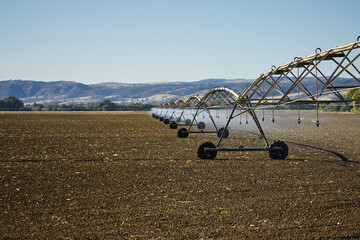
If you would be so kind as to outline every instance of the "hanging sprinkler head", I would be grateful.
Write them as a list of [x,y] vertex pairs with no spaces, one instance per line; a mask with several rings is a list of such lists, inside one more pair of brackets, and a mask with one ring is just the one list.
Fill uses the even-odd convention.
[[265,119],[263,115],[262,119],[263,123]]
[[319,120],[316,121],[316,126],[319,127]]
[[300,118],[297,120],[298,124],[302,123],[301,122],[301,119]]
[[275,120],[273,117],[272,120],[273,124]]

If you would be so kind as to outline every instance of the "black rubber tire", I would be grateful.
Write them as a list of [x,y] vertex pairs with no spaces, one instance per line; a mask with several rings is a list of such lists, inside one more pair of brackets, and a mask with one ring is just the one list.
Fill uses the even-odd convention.
[[204,129],[205,129],[206,125],[204,122],[199,122],[197,125],[198,129],[201,129],[199,130]]
[[207,148],[216,148],[216,146],[211,142],[206,142],[202,144],[201,144],[198,149],[197,152],[199,158],[204,159],[215,159],[217,155],[217,151],[206,152],[204,149]]
[[159,119],[159,116],[157,115],[156,114],[155,119]]
[[152,112],[152,117],[155,118],[155,114],[153,113]]
[[177,129],[177,125],[178,126],[176,122],[171,122],[170,124],[170,128],[173,129]]
[[164,117],[160,117],[159,119],[160,121],[164,121]]
[[283,160],[287,157],[288,153],[288,147],[286,143],[282,141],[277,141],[272,144],[271,144],[270,148],[279,147],[282,149],[280,150],[269,150],[269,154],[271,159],[279,160]]
[[185,121],[185,125],[188,126],[190,126],[191,122],[191,120],[190,119],[186,119]]
[[170,120],[169,119],[165,119],[164,122],[164,124],[169,124],[170,122]]
[[187,138],[189,135],[189,133],[187,129],[186,128],[183,128],[179,129],[179,130],[177,134],[179,138]]
[[[225,127],[221,128],[218,130],[217,135],[220,139],[221,136],[223,131],[224,131],[224,128]],[[227,128],[224,133],[223,138],[228,138],[229,134],[229,130]]]

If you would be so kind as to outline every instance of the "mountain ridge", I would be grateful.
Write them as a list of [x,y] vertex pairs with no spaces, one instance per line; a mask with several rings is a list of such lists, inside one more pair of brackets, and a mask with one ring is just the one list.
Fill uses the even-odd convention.
[[121,103],[133,103],[138,102],[151,103],[155,104],[173,99],[178,99],[194,95],[201,95],[205,90],[209,90],[217,86],[229,85],[230,88],[242,81],[247,82],[251,80],[233,79],[205,79],[200,81],[188,82],[164,82],[142,83],[107,82],[91,84],[85,84],[73,81],[53,81],[49,82],[32,80],[6,80],[0,81],[0,98],[5,98],[9,96],[15,96],[23,100],[25,104],[42,103],[53,103],[55,102],[60,104],[96,102],[108,99],[114,102]]
[[[106,82],[91,84],[85,84],[74,81],[53,81],[49,82],[30,80],[6,80],[0,81],[0,99],[11,96],[15,96],[20,99],[26,104],[41,103],[56,103],[61,104],[99,102],[105,100],[109,100],[116,103],[127,104],[139,102],[153,104],[187,98],[194,95],[202,96],[207,92],[216,87],[227,87],[240,94],[255,80],[251,79],[233,79],[213,78],[211,79],[206,79],[190,82],[171,82],[139,83]],[[302,81],[309,89],[315,89],[315,84],[314,78],[307,78]],[[344,85],[351,81],[346,78],[342,78],[341,80]]]

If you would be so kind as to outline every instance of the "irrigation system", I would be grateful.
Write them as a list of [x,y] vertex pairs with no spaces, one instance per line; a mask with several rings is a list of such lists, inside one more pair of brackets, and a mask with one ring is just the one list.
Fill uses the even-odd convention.
[[[170,125],[170,129],[175,129],[179,126],[187,126],[178,130],[178,138],[185,138],[192,134],[198,134],[213,133],[218,135],[219,139],[217,143],[205,142],[198,147],[198,156],[202,159],[214,159],[219,151],[268,151],[271,159],[285,159],[288,154],[288,147],[286,143],[279,140],[270,144],[260,123],[264,120],[264,109],[270,110],[272,114],[271,121],[275,122],[274,113],[275,108],[286,105],[297,105],[298,123],[301,124],[301,116],[300,105],[314,105],[316,110],[315,121],[316,127],[320,127],[319,114],[319,104],[340,103],[348,105],[355,99],[346,99],[345,95],[348,90],[360,88],[360,65],[358,60],[360,56],[360,35],[356,42],[323,51],[318,47],[312,55],[304,57],[296,57],[290,62],[278,67],[273,66],[269,72],[262,74],[241,93],[236,93],[228,88],[218,87],[210,91],[201,98],[194,96],[187,100],[171,101],[167,103],[158,105],[153,111],[152,117]],[[229,123],[244,114],[252,118],[265,144],[263,148],[255,147],[245,147],[225,148],[221,147],[222,140],[229,136]],[[206,115],[210,118],[212,126],[215,130],[206,130],[206,124],[199,120]],[[226,124],[220,127],[217,119],[225,116]],[[314,87],[310,87],[309,81],[315,81]],[[198,126],[198,130],[193,130],[194,126]]]

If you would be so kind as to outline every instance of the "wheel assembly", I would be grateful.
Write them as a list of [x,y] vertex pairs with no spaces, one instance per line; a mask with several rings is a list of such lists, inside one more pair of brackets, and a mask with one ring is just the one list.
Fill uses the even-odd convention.
[[190,119],[186,119],[185,121],[185,125],[188,126],[190,126],[191,122],[191,120]]
[[160,117],[159,119],[160,121],[164,121],[164,117]]
[[169,119],[165,119],[164,122],[164,124],[169,124],[170,122],[170,120]]
[[172,129],[176,129],[177,127],[177,123],[175,122],[171,122],[170,125],[171,130]]
[[159,119],[159,116],[157,115],[156,114],[155,119]]
[[227,138],[229,136],[229,132],[228,129],[225,129],[225,132],[224,129],[225,128],[220,128],[217,133],[217,136],[220,138],[222,134],[222,133],[224,130],[223,138]]
[[178,132],[178,137],[181,138],[187,138],[189,134],[188,130],[185,128],[181,128]]
[[282,141],[276,141],[269,147],[272,148],[280,148],[280,150],[269,150],[270,158],[277,160],[282,160],[286,158],[288,154],[288,147],[286,143]]
[[202,144],[201,144],[198,149],[197,154],[198,152],[198,157],[202,159],[215,159],[215,158],[217,155],[217,151],[205,151],[205,148],[216,148],[216,146],[211,142],[206,142]]
[[199,122],[197,125],[198,129],[205,129],[206,126],[204,122]]

